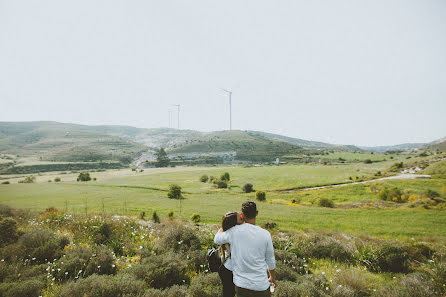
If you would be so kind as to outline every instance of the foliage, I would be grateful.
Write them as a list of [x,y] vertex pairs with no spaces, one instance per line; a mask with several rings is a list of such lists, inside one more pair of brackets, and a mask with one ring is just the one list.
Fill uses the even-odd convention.
[[61,182],[61,178],[59,177],[57,177],[53,179],[55,180],[53,181],[57,182]]
[[87,172],[81,172],[78,177],[77,180],[78,181],[90,181],[91,179],[90,174]]
[[94,242],[98,244],[104,244],[109,243],[112,238],[113,232],[112,228],[112,224],[107,222],[103,222],[94,232],[93,234]]
[[19,282],[9,283],[0,283],[0,296],[11,297],[25,297],[23,296],[35,297],[39,296],[41,291],[46,285],[41,281],[32,279],[31,280],[27,280]]
[[201,216],[197,213],[193,213],[191,216],[192,223],[193,221],[196,225],[197,224],[201,222]]
[[263,191],[259,191],[261,190],[257,191],[256,190],[255,197],[256,195],[256,200],[261,201],[265,201],[266,199],[266,193]]
[[155,166],[158,167],[165,167],[169,166],[170,160],[164,148],[161,148],[155,152],[156,160]]
[[263,225],[264,228],[267,229],[273,229],[277,227],[277,223],[270,221],[272,222],[265,222]]
[[350,289],[354,292],[354,296],[369,296],[371,289],[371,284],[372,282],[368,274],[364,273],[360,268],[346,268],[348,269],[343,269],[338,273],[336,275],[334,280],[334,284],[337,288],[340,284],[342,287],[346,287]]
[[204,183],[208,181],[209,179],[208,175],[205,174],[200,177],[200,181]]
[[303,243],[303,247],[304,255],[308,257],[324,258],[328,258],[343,262],[351,262],[353,261],[356,249],[352,244],[342,242],[335,238],[328,236],[315,236],[308,241]]
[[220,180],[228,182],[230,181],[230,174],[228,172],[224,172],[220,177]]
[[417,272],[402,276],[397,285],[387,285],[382,288],[378,290],[375,296],[380,297],[394,296],[395,297],[404,297],[417,296],[430,297],[441,296],[437,293],[439,293],[440,289],[436,288],[428,275],[422,272]]
[[223,180],[219,179],[220,180],[214,180],[213,182],[217,187],[218,188],[227,188],[227,182]]
[[186,252],[190,250],[201,250],[201,245],[200,240],[196,231],[191,227],[187,225],[177,222],[173,221],[165,226],[163,233],[163,237],[156,243],[155,250],[161,251]]
[[190,296],[186,287],[187,286],[183,286],[175,285],[174,286],[164,289],[165,290],[157,289],[149,288],[149,289],[145,291],[144,295],[141,297],[190,297]]
[[0,184],[10,184],[10,182],[9,181],[5,181]]
[[28,176],[23,180],[18,181],[18,183],[34,183],[36,181],[36,177],[34,176]]
[[176,184],[171,184],[170,186],[169,184],[169,189],[167,195],[170,199],[181,199],[183,198],[182,194],[182,190],[180,186]]
[[373,248],[369,248],[364,251],[360,251],[360,260],[370,271],[377,272],[393,272],[397,273],[402,272],[407,272],[409,267],[409,257],[407,252],[404,248],[399,245],[395,243],[390,242],[386,242],[377,247]]
[[158,223],[158,224],[160,223],[160,219],[156,211],[154,211],[152,215],[152,219],[154,223]]
[[173,211],[169,211],[168,214],[169,220],[171,220],[172,221],[174,217],[174,212]]
[[321,207],[334,208],[334,202],[330,199],[326,198],[323,198],[319,199],[318,205]]
[[244,191],[242,192],[249,193],[254,191],[253,186],[251,183],[246,183],[243,187],[242,189]]
[[187,273],[187,267],[178,254],[168,253],[170,254],[154,255],[143,259],[141,264],[133,266],[130,270],[130,273],[142,280],[149,286],[157,289],[170,287],[176,285],[189,284],[190,279]]
[[6,245],[14,242],[17,241],[18,237],[17,226],[17,221],[12,218],[1,218],[0,216],[0,248]]
[[379,191],[378,195],[381,200],[397,202],[405,202],[401,199],[402,197],[402,195],[401,190],[396,187],[391,188],[385,187],[384,187]]
[[210,273],[206,274],[200,274],[192,280],[190,287],[190,292],[191,296],[198,297],[213,297],[221,295],[222,289],[221,281],[217,273]]

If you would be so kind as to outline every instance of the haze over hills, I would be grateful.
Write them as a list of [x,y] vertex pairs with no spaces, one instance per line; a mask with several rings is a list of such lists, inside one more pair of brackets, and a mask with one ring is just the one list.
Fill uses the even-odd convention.
[[259,131],[244,131],[236,130],[230,131],[204,132],[166,128],[157,128],[149,129],[126,126],[103,125],[99,126],[93,126],[43,121],[37,122],[0,122],[0,153],[32,157],[41,162],[118,162],[122,164],[129,164],[136,159],[140,160],[153,158],[153,152],[162,146],[171,154],[177,155],[234,152],[237,160],[259,161],[273,160],[277,157],[289,155],[307,155],[316,154],[322,150],[349,151],[358,151],[363,150],[381,152],[392,150],[407,150],[426,147],[442,150],[446,150],[446,142],[444,138],[429,144],[414,143],[391,146],[369,147],[359,147],[351,145],[337,145],[300,139]]

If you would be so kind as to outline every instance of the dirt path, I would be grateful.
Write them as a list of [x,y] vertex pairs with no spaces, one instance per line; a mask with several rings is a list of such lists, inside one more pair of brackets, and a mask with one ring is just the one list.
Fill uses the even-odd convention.
[[303,191],[328,188],[334,187],[349,186],[347,185],[363,184],[368,183],[385,180],[406,179],[429,179],[432,177],[429,175],[407,174],[399,174],[399,175],[387,177],[380,178],[369,180],[357,182],[348,183],[340,184],[336,184],[323,186],[304,188],[286,191],[288,192]]

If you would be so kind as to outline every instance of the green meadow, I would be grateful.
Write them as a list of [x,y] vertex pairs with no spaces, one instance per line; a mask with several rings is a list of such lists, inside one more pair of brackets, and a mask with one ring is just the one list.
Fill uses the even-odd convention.
[[[246,183],[252,183],[255,190],[262,190],[267,192],[267,201],[258,203],[260,212],[259,223],[274,222],[283,230],[330,230],[358,234],[365,234],[384,237],[399,237],[403,238],[416,237],[446,238],[446,212],[442,210],[400,207],[402,204],[392,203],[395,207],[374,208],[365,206],[357,208],[343,207],[344,204],[365,201],[379,201],[378,195],[370,189],[375,184],[395,187],[421,195],[429,189],[442,194],[446,186],[446,179],[416,180],[392,180],[307,191],[292,190],[298,188],[349,182],[349,177],[372,178],[375,172],[389,167],[393,163],[389,161],[369,164],[359,163],[335,165],[293,165],[249,167],[240,165],[236,166],[208,167],[185,167],[154,169],[147,169],[143,172],[136,172],[129,169],[100,172],[91,172],[92,177],[96,177],[98,181],[76,182],[77,173],[58,175],[53,173],[37,176],[37,182],[29,184],[17,183],[21,178],[17,177],[12,179],[10,185],[0,185],[0,203],[14,207],[41,210],[53,207],[73,213],[104,213],[136,216],[143,212],[149,215],[156,210],[160,216],[166,218],[169,211],[173,211],[176,217],[188,218],[194,213],[200,214],[202,221],[208,223],[219,223],[223,214],[230,210],[239,210],[242,202],[247,199],[255,199],[255,193],[243,193],[242,186]],[[232,177],[228,189],[216,189],[213,184],[200,182],[199,177],[204,174],[217,177],[228,171]],[[167,198],[168,186],[174,183],[182,187],[185,199],[177,200]],[[323,208],[317,206],[317,201],[323,197],[335,201],[335,208]],[[63,180],[57,183],[52,181],[57,176]]]

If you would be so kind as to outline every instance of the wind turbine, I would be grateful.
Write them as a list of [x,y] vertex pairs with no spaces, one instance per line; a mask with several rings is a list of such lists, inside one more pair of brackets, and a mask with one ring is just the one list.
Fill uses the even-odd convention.
[[229,121],[230,126],[230,130],[232,130],[232,104],[231,99],[232,95],[232,91],[227,90],[225,89],[221,89],[225,92],[228,93],[229,100],[229,104],[230,118],[230,123]]

